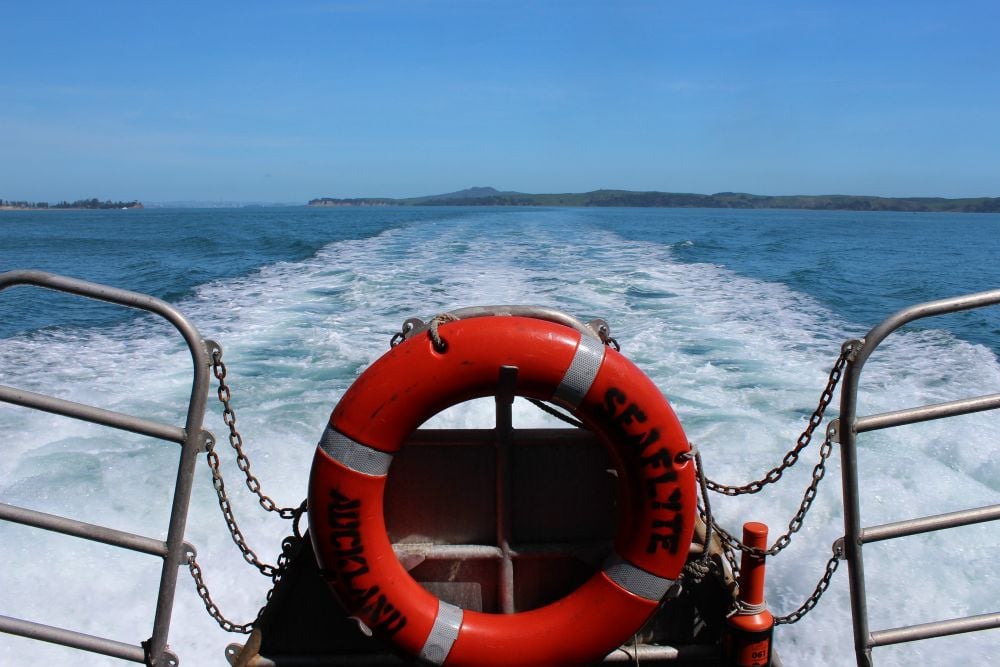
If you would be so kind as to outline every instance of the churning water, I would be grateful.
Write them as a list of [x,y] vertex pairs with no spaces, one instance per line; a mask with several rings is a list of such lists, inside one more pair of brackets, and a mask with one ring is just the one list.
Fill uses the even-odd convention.
[[[362,369],[386,350],[403,320],[469,305],[529,303],[557,307],[582,319],[607,318],[625,353],[657,383],[673,404],[711,477],[727,483],[747,483],[778,463],[806,424],[843,340],[859,336],[896,309],[925,300],[1000,287],[1000,216],[833,212],[628,209],[284,209],[208,211],[176,210],[4,213],[0,218],[0,269],[40,268],[153,294],[175,303],[206,336],[223,344],[239,424],[264,491],[286,506],[303,499],[313,451],[334,403]],[[141,316],[21,287],[0,293],[0,383],[180,424],[190,387],[190,357],[170,327]],[[171,445],[0,404],[0,501],[164,538],[178,451]],[[0,613],[138,643],[150,633],[160,561],[14,525],[0,525]],[[865,525],[1000,502],[1000,416],[982,414],[861,437],[863,514]],[[978,526],[872,545],[865,549],[873,629],[996,611],[997,527]],[[862,415],[996,391],[1000,385],[1000,314],[982,311],[924,323],[892,337],[865,368],[860,401]],[[219,607],[237,623],[252,619],[269,585],[233,547],[216,503],[207,466],[201,465],[187,531]],[[843,528],[836,452],[813,509],[789,548],[769,561],[768,600],[775,614],[789,613],[810,594]],[[775,646],[787,664],[854,664],[845,567],[817,608],[798,624],[777,629]],[[781,482],[757,496],[712,499],[720,522],[736,531],[745,520],[765,521],[777,536],[794,514],[818,455],[816,442]],[[181,573],[170,643],[185,665],[222,664],[226,636],[206,614],[186,573]],[[878,665],[984,663],[999,647],[996,631],[875,650]],[[251,545],[272,563],[290,527],[259,509],[243,487],[230,450],[219,445],[236,513]],[[79,656],[68,650],[0,634],[0,664],[75,664]],[[491,425],[493,405],[487,400],[434,417],[435,426]],[[549,418],[520,400],[515,407],[516,426],[550,425]],[[224,443],[225,426],[212,406],[206,426]]]

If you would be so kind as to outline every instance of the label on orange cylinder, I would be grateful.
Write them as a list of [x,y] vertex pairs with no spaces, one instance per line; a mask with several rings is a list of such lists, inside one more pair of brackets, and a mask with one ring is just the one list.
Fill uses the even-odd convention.
[[770,639],[753,643],[742,646],[737,654],[737,664],[743,667],[763,667],[770,664]]
[[728,659],[726,664],[735,667],[771,667],[771,651],[772,633],[770,629],[762,632],[735,632],[730,635],[726,644]]

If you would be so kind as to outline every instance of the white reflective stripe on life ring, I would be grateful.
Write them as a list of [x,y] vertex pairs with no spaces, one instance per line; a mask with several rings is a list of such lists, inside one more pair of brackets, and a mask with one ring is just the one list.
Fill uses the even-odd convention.
[[599,341],[583,334],[576,349],[574,356],[561,381],[554,391],[552,399],[556,403],[573,410],[577,408],[585,397],[597,376],[604,358],[605,346]]
[[329,426],[325,430],[318,446],[331,457],[348,468],[360,473],[373,476],[385,476],[393,459],[392,455],[355,441]]
[[440,600],[438,600],[438,612],[431,630],[420,653],[420,658],[437,665],[442,665],[447,658],[455,641],[458,637],[464,614],[463,609]]
[[612,553],[605,562],[603,570],[606,575],[620,587],[636,595],[649,600],[661,600],[674,584],[675,580],[654,575],[636,566],[616,553]]

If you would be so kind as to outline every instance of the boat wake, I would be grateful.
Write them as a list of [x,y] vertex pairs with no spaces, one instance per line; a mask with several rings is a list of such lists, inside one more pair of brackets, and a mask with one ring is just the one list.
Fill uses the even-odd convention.
[[[206,283],[178,305],[206,337],[222,342],[241,431],[265,491],[283,505],[296,505],[304,497],[313,451],[336,400],[367,365],[383,353],[404,319],[471,305],[527,303],[558,308],[583,319],[605,317],[626,354],[654,380],[671,401],[692,442],[700,448],[708,476],[726,483],[746,483],[778,464],[806,424],[843,340],[862,335],[873,322],[848,322],[812,298],[781,284],[746,277],[717,264],[680,262],[672,245],[627,239],[569,212],[526,211],[416,221],[369,238],[333,242],[306,260],[274,263],[238,278]],[[166,444],[0,405],[0,428],[6,435],[5,456],[0,459],[0,500],[146,534],[165,534],[178,451]],[[166,326],[143,318],[96,328],[50,328],[0,340],[0,383],[179,424],[190,388],[190,358]],[[132,641],[144,639],[150,629],[160,561],[7,524],[0,525],[0,562],[4,562],[2,613]],[[999,417],[984,414],[862,437],[860,441],[865,524],[1000,502],[1000,453],[974,444],[1000,441]],[[994,611],[996,587],[981,585],[1000,544],[994,530],[972,527],[874,545],[865,551],[873,628]],[[1000,385],[1000,365],[992,351],[936,329],[895,336],[867,367],[859,400],[863,415],[977,394]],[[200,468],[187,531],[217,603],[234,622],[249,621],[270,584],[245,565],[225,531],[206,466]],[[768,601],[776,615],[790,612],[810,594],[843,527],[836,452],[806,524],[787,550],[769,562]],[[822,602],[804,621],[778,629],[774,645],[786,664],[854,664],[846,577],[839,573]],[[798,507],[818,453],[816,442],[782,481],[756,497],[712,499],[716,518],[734,531],[747,520],[764,521],[778,536]],[[182,573],[170,642],[184,664],[218,664],[231,637],[215,627]],[[990,649],[989,633],[878,650],[879,665],[978,663]],[[253,497],[243,493],[231,453],[219,444],[235,512],[251,545],[273,562],[290,527],[260,512]],[[0,663],[69,663],[75,657],[64,649],[0,635]],[[485,399],[437,415],[427,425],[438,427],[492,426],[493,402]],[[556,425],[552,418],[519,399],[513,412],[516,427]],[[223,444],[226,428],[212,406],[206,425]]]

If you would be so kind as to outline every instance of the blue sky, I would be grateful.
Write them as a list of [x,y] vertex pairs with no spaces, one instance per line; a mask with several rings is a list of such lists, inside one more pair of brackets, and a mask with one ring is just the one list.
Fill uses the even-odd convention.
[[190,3],[112,2],[7,2],[0,6],[0,199],[55,200],[88,197],[158,201],[182,200],[303,201],[316,196],[415,196],[481,185],[530,192],[576,192],[602,188],[696,192],[740,191],[764,194],[868,194],[892,196],[1000,196],[1000,2],[539,2],[353,1]]

